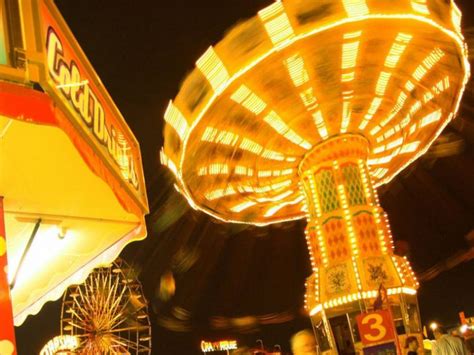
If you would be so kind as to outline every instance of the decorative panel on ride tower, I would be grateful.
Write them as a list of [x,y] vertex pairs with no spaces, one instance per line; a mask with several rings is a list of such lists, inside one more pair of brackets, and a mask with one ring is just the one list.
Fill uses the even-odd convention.
[[336,264],[321,269],[320,276],[320,281],[321,299],[329,301],[332,305],[332,300],[352,294],[356,294],[359,290],[356,274],[355,273],[356,271],[351,260],[345,260],[347,261]]
[[382,256],[376,256],[364,258],[358,261],[360,266],[361,274],[360,272],[362,287],[365,290],[377,290],[382,283],[386,288],[401,287],[402,284],[391,259],[387,254]]

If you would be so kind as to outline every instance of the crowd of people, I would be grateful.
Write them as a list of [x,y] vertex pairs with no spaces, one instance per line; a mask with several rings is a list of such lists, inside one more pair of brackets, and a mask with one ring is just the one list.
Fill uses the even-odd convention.
[[433,344],[432,351],[432,355],[466,355],[471,354],[463,338],[459,336],[450,335],[445,332],[443,327],[439,326],[432,331],[436,340]]
[[[470,355],[474,354],[474,348],[471,350],[464,338],[459,334],[454,333],[448,334],[443,327],[438,325],[433,331],[434,340],[430,340],[426,339],[424,343],[420,344],[418,338],[414,336],[410,336],[406,338],[403,348],[403,354],[410,355],[426,354],[437,355]],[[321,353],[318,350],[317,342],[312,331],[307,329],[298,332],[291,337],[291,350],[293,355],[316,355]],[[248,349],[240,349],[239,355],[256,354],[282,354],[279,352],[263,352],[259,353],[253,352]]]
[[[448,334],[442,326],[437,326],[433,331],[434,340],[430,341],[431,347],[431,355],[469,355],[474,354],[474,349],[470,349],[464,338],[457,334]],[[295,355],[317,355],[317,344],[312,332],[309,330],[302,330],[294,335],[291,340],[292,353]],[[422,354],[421,348],[423,347],[419,342],[417,337],[413,336],[409,336],[406,340],[404,350],[406,355],[415,355]],[[425,355],[428,352],[424,351]]]

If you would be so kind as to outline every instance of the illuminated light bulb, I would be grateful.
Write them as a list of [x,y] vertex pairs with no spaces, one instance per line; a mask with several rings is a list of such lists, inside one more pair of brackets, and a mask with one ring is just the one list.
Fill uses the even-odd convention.
[[309,81],[309,76],[307,71],[305,67],[304,61],[300,54],[295,54],[284,61],[285,64],[295,87],[299,87]]
[[349,17],[360,17],[365,16],[369,14],[369,8],[368,8],[365,0],[343,0],[343,5]]
[[442,116],[442,112],[440,108],[439,110],[433,112],[422,118],[419,123],[418,127],[421,128],[422,128],[432,123],[439,121]]
[[261,152],[261,157],[272,160],[282,161],[284,160],[290,161],[294,161],[297,159],[288,157],[285,160],[285,157],[282,153],[274,151],[268,149],[264,149],[262,153]]
[[231,97],[232,100],[240,104],[248,110],[257,115],[263,112],[267,106],[265,102],[255,94],[245,85],[241,85],[234,93]]
[[410,112],[410,116],[413,116],[420,108],[421,110],[422,105],[420,101],[418,100],[416,101],[415,102],[410,109],[409,114]]
[[430,15],[430,12],[427,5],[427,1],[425,0],[411,0],[411,3],[413,10],[423,15]]
[[[405,89],[409,92],[411,92],[415,89],[415,85],[412,81],[408,80],[405,85]],[[416,70],[413,76],[415,76]]]
[[267,197],[269,196],[259,197],[255,199],[258,203],[262,203],[275,202],[281,201],[295,193],[295,191],[293,190],[289,190],[275,196]]
[[272,216],[280,210],[285,207],[290,205],[294,205],[300,203],[304,200],[304,196],[300,196],[295,199],[294,200],[282,203],[281,203],[270,208],[267,211],[264,215],[264,217],[270,217]]
[[391,48],[387,57],[385,61],[385,67],[393,69],[396,67],[408,44],[413,37],[411,34],[403,33],[398,33],[394,43]]
[[214,200],[219,198],[228,196],[236,194],[238,192],[231,186],[227,186],[229,187],[214,190],[207,192],[204,194],[207,200]]
[[189,127],[187,121],[181,112],[177,108],[172,101],[170,101],[166,110],[164,116],[165,121],[173,128],[179,137],[181,141],[184,141],[188,133]]
[[323,139],[327,139],[329,135],[328,132],[325,122],[322,115],[321,111],[318,111],[313,114],[313,118],[317,128],[320,135]]
[[[279,134],[295,144],[298,145],[307,150],[311,149],[312,145],[295,132],[282,120],[278,114],[273,111],[271,111],[262,119],[267,123]],[[241,85],[231,97],[232,100],[240,104],[248,110],[257,115],[263,112],[267,106],[265,102],[248,88],[247,86]]]
[[[387,71],[382,71],[379,76],[376,86],[375,92],[377,96],[372,103],[368,113],[360,125],[358,129],[364,129],[372,118],[380,106],[382,98],[385,95],[386,89],[392,74]],[[408,44],[412,38],[411,34],[399,33],[386,58],[385,63],[385,67],[388,69],[394,69],[397,65],[400,58],[404,52]],[[381,129],[377,126],[370,131],[373,136],[375,134]],[[389,115],[388,121],[392,119]],[[382,127],[384,124],[382,121]]]
[[[342,54],[342,61],[341,68],[342,70],[351,69],[355,67],[356,63],[359,45],[360,42],[357,40],[343,43]],[[354,39],[360,37],[362,31],[360,31],[344,34],[344,39]]]
[[449,76],[446,76],[445,78],[440,81],[435,85],[432,87],[432,91],[433,91],[435,95],[438,95],[450,88],[450,80]]
[[291,129],[288,126],[273,110],[264,117],[264,121],[270,125],[276,132],[295,144],[298,145],[307,150],[311,149],[312,145],[304,139]]
[[371,105],[368,112],[360,124],[359,127],[360,130],[364,130],[369,122],[373,117],[381,105],[382,99],[381,97],[375,97],[372,101]]
[[236,145],[240,137],[236,133],[226,131],[222,131],[213,127],[206,127],[201,137],[201,140],[204,141],[219,144],[234,146]]
[[[374,127],[370,132],[371,135],[375,135],[393,119],[400,111],[403,108],[404,104],[408,97],[406,93],[402,91],[398,97],[397,101],[394,107],[388,117],[382,120],[379,125]],[[377,142],[379,142],[378,139]]]
[[281,2],[277,1],[275,3],[260,11],[259,11],[258,15],[263,23],[267,33],[269,36],[274,46],[278,47],[284,45],[289,41],[294,38],[294,32],[284,8]]
[[401,137],[387,144],[386,148],[388,149],[392,149],[399,146],[403,144],[403,137]]
[[213,175],[228,174],[229,172],[229,168],[227,164],[223,164],[215,163],[213,164],[208,165],[210,166],[199,168],[198,175],[200,176],[209,175]]
[[160,152],[160,161],[162,165],[164,165],[170,169],[177,178],[178,176],[178,170],[176,165],[165,153],[163,149],[161,149]]
[[314,91],[312,87],[310,87],[300,92],[300,97],[304,105],[306,106],[307,110],[314,110],[318,108],[316,96],[315,98],[314,94]]
[[202,73],[206,78],[213,89],[216,93],[218,95],[223,91],[226,85],[230,78],[227,70],[225,66],[214,50],[212,46],[196,61],[196,66]]
[[431,68],[442,59],[445,53],[440,49],[439,48],[435,48],[422,62],[415,70],[413,74],[413,78],[417,81],[421,81]]
[[400,154],[411,153],[417,151],[418,148],[421,142],[419,141],[415,141],[417,142],[408,143],[403,146],[400,152]]
[[239,204],[233,207],[231,207],[231,211],[236,212],[234,213],[239,213],[247,209],[256,205],[257,203],[253,201],[246,201],[244,202]]
[[423,96],[423,103],[425,104],[429,102],[435,97],[433,93],[431,91],[427,91]]
[[351,119],[350,102],[348,101],[344,101],[343,104],[343,118],[341,124],[340,132],[342,133],[346,133]]
[[[419,81],[428,73],[431,68],[443,58],[444,53],[440,48],[435,48],[422,62],[416,69],[412,75],[415,80]],[[381,128],[387,125],[400,111],[406,101],[407,95],[402,91],[393,110],[389,116],[380,123],[380,125],[373,128],[370,133],[374,135],[380,132]],[[425,103],[431,101],[434,96],[431,92],[434,92],[437,96],[448,88],[449,88],[449,77],[446,77],[436,84],[432,89],[427,91],[424,96]],[[399,131],[409,123],[410,118],[408,115],[402,128],[402,125],[398,125],[393,129],[385,134],[384,137],[378,137],[376,142],[381,142],[383,138],[387,138]],[[410,116],[413,116],[415,112],[421,108],[421,102],[417,101],[410,109]],[[416,85],[410,80],[408,80],[405,85],[405,89],[409,92],[413,91]],[[414,133],[417,127],[413,125],[410,129],[410,134]]]
[[355,73],[356,72],[352,71],[347,73],[342,73],[342,82],[349,82],[355,79]]
[[234,172],[237,175],[253,176],[254,174],[254,170],[251,168],[243,166],[239,166],[239,165],[235,167]]
[[259,144],[250,139],[244,137],[239,146],[240,149],[248,151],[257,155],[259,155],[262,153],[263,149],[263,147]]
[[385,152],[387,148],[384,144],[383,146],[381,146],[374,148],[373,153],[374,154],[379,154],[384,152],[384,150]]
[[418,292],[414,289],[408,288],[404,287],[406,288],[403,288],[403,293],[411,295],[414,295]]
[[377,82],[376,87],[376,95],[380,96],[384,96],[389,80],[392,74],[384,71],[382,71]]

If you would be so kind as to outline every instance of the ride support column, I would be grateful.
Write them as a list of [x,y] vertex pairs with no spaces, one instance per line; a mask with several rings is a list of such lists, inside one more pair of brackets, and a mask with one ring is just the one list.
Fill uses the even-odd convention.
[[330,139],[322,143],[309,152],[299,166],[301,185],[306,198],[307,218],[306,236],[313,270],[311,281],[307,286],[306,308],[311,312],[336,309],[343,305],[354,303],[361,305],[360,310],[365,311],[365,300],[374,299],[381,285],[389,289],[389,294],[412,293],[418,287],[412,276],[408,260],[394,255],[392,238],[387,217],[379,203],[376,191],[372,183],[367,163],[369,152],[369,144],[364,136],[353,134],[345,134]]

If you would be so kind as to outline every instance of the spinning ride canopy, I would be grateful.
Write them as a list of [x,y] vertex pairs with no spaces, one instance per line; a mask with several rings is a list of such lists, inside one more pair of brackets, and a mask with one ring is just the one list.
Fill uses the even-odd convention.
[[196,63],[197,68],[186,78],[176,99],[170,103],[165,114],[165,144],[160,158],[177,176],[177,187],[186,197],[191,205],[221,220],[262,225],[307,217],[307,204],[302,188],[302,161],[323,142],[339,135],[360,136],[366,142],[360,157],[368,164],[372,182],[377,186],[388,182],[399,172],[425,152],[457,112],[464,87],[469,77],[469,66],[465,44],[460,29],[461,13],[453,2],[437,0],[327,0],[322,1],[290,0],[276,2],[231,30],[221,42],[207,51]]

